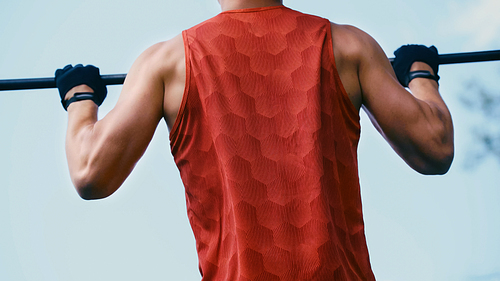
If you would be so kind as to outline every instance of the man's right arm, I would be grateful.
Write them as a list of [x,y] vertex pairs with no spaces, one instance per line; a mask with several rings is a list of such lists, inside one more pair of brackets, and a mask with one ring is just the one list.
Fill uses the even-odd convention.
[[[451,115],[438,90],[438,85],[436,81],[425,78],[416,78],[409,83],[410,93],[399,82],[390,63],[382,49],[374,39],[362,31],[351,26],[347,31],[352,38],[351,46],[353,54],[352,60],[356,67],[362,106],[377,129],[407,164],[417,171],[423,174],[443,174],[447,172],[451,164],[454,155],[453,130]],[[426,70],[433,72],[431,67],[427,64],[422,62],[414,62],[411,67],[411,71]]]

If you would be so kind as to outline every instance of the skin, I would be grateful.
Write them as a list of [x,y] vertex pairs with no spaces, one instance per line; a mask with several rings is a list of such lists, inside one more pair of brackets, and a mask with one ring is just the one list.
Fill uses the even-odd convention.
[[[170,40],[154,45],[141,54],[129,71],[117,104],[101,121],[97,119],[98,107],[90,100],[72,103],[68,108],[68,127],[66,141],[66,151],[71,178],[80,196],[85,199],[97,199],[107,197],[118,189],[146,150],[159,122],[164,119],[170,128],[175,122],[183,96],[186,77],[183,39],[180,35]],[[357,109],[364,108],[374,125],[400,156],[414,169],[423,174],[444,174],[449,170],[454,154],[452,118],[438,91],[438,84],[433,80],[422,78],[414,79],[409,85],[411,93],[400,85],[386,56],[376,41],[367,34],[355,27],[331,23],[335,61],[341,79],[351,101]],[[218,0],[223,11],[237,9],[282,5],[282,1],[268,0]],[[79,85],[68,92],[66,99],[71,98],[75,92],[93,92],[87,85]],[[410,70],[432,70],[430,66],[421,62],[415,62]]]

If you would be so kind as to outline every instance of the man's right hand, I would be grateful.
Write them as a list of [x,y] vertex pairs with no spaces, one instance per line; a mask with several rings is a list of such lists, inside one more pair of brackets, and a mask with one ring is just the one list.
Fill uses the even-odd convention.
[[[410,167],[423,174],[445,174],[449,169],[454,155],[453,124],[448,108],[439,93],[438,84],[432,79],[412,79],[410,91],[405,90],[401,85],[401,75],[397,78],[394,72],[398,72],[400,66],[402,70],[401,74],[417,71],[422,73],[427,71],[432,75],[437,75],[438,57],[437,50],[423,46],[405,46],[397,51],[394,70],[382,49],[372,37],[356,28],[349,28],[336,26],[332,36],[337,43],[334,50],[340,71],[344,87],[350,96],[360,96],[362,100],[362,105],[374,125],[391,146]],[[424,51],[427,55],[419,58],[416,54],[415,49]],[[431,61],[425,58],[431,56]]]
[[[104,83],[100,75],[99,70],[97,67],[90,65],[84,66],[80,64],[74,66],[68,65],[62,69],[58,69],[55,73],[56,86],[58,87],[62,105],[65,110],[73,102],[84,100],[92,100],[96,105],[100,106],[106,97],[107,93],[106,85]],[[74,95],[68,95],[68,92],[72,92]]]
[[[437,82],[439,79],[438,73],[439,59],[437,48],[435,46],[427,47],[423,45],[405,45],[394,51],[395,58],[393,62],[393,68],[396,74],[398,80],[402,86],[407,87],[412,79],[422,77],[432,79]],[[432,68],[432,72],[423,71],[411,72],[410,70],[414,62],[423,62],[427,64]]]

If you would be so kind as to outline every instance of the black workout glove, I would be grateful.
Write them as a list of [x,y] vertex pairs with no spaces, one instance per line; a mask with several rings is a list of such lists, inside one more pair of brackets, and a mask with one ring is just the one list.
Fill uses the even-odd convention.
[[[392,64],[398,80],[404,87],[408,87],[408,85],[412,79],[421,77],[435,80],[437,82],[439,79],[438,72],[439,60],[438,51],[435,46],[427,47],[423,45],[405,45],[394,51],[395,58]],[[415,61],[427,63],[434,70],[434,76],[428,71],[419,71],[409,72],[412,65]]]
[[[98,68],[92,65],[83,66],[82,64],[78,64],[73,67],[72,65],[68,65],[61,69],[56,69],[55,76],[56,85],[59,90],[62,106],[66,110],[70,103],[83,100],[92,100],[96,105],[100,106],[106,97],[107,93],[106,85],[104,83],[100,75]],[[70,89],[81,84],[84,84],[93,89],[94,93],[84,92],[86,93],[75,93],[73,97],[68,100],[65,100],[65,96]]]

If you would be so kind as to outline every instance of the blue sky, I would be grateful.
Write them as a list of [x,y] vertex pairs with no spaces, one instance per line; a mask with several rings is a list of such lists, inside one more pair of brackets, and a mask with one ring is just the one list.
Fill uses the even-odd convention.
[[[90,202],[81,200],[72,187],[66,164],[64,145],[67,117],[59,102],[57,90],[0,92],[0,280],[199,280],[194,239],[187,219],[183,187],[170,154],[167,127],[162,121],[148,150],[120,190],[107,199]],[[500,280],[500,164],[490,157],[474,169],[466,167],[467,153],[475,145],[471,129],[486,121],[463,108],[459,100],[459,95],[468,95],[466,83],[474,80],[499,93],[500,64],[495,62],[440,67],[442,95],[451,110],[455,122],[456,157],[450,172],[444,176],[422,176],[411,170],[389,147],[362,113],[362,135],[359,151],[359,162],[367,237],[373,269],[378,280],[478,280],[485,281]],[[0,79],[53,76],[55,70],[69,63],[97,64],[103,74],[126,73],[137,56],[151,44],[170,39],[185,29],[219,13],[217,0],[111,1],[96,0],[48,1],[19,0],[0,2]],[[410,43],[435,44],[442,53],[500,49],[500,2],[496,0],[454,0],[412,2],[391,0],[365,1],[288,0],[285,6],[329,18],[332,22],[352,24],[368,32],[378,41],[389,57],[401,45]],[[101,107],[100,116],[104,116],[116,102],[121,86],[110,86],[108,98]]]

